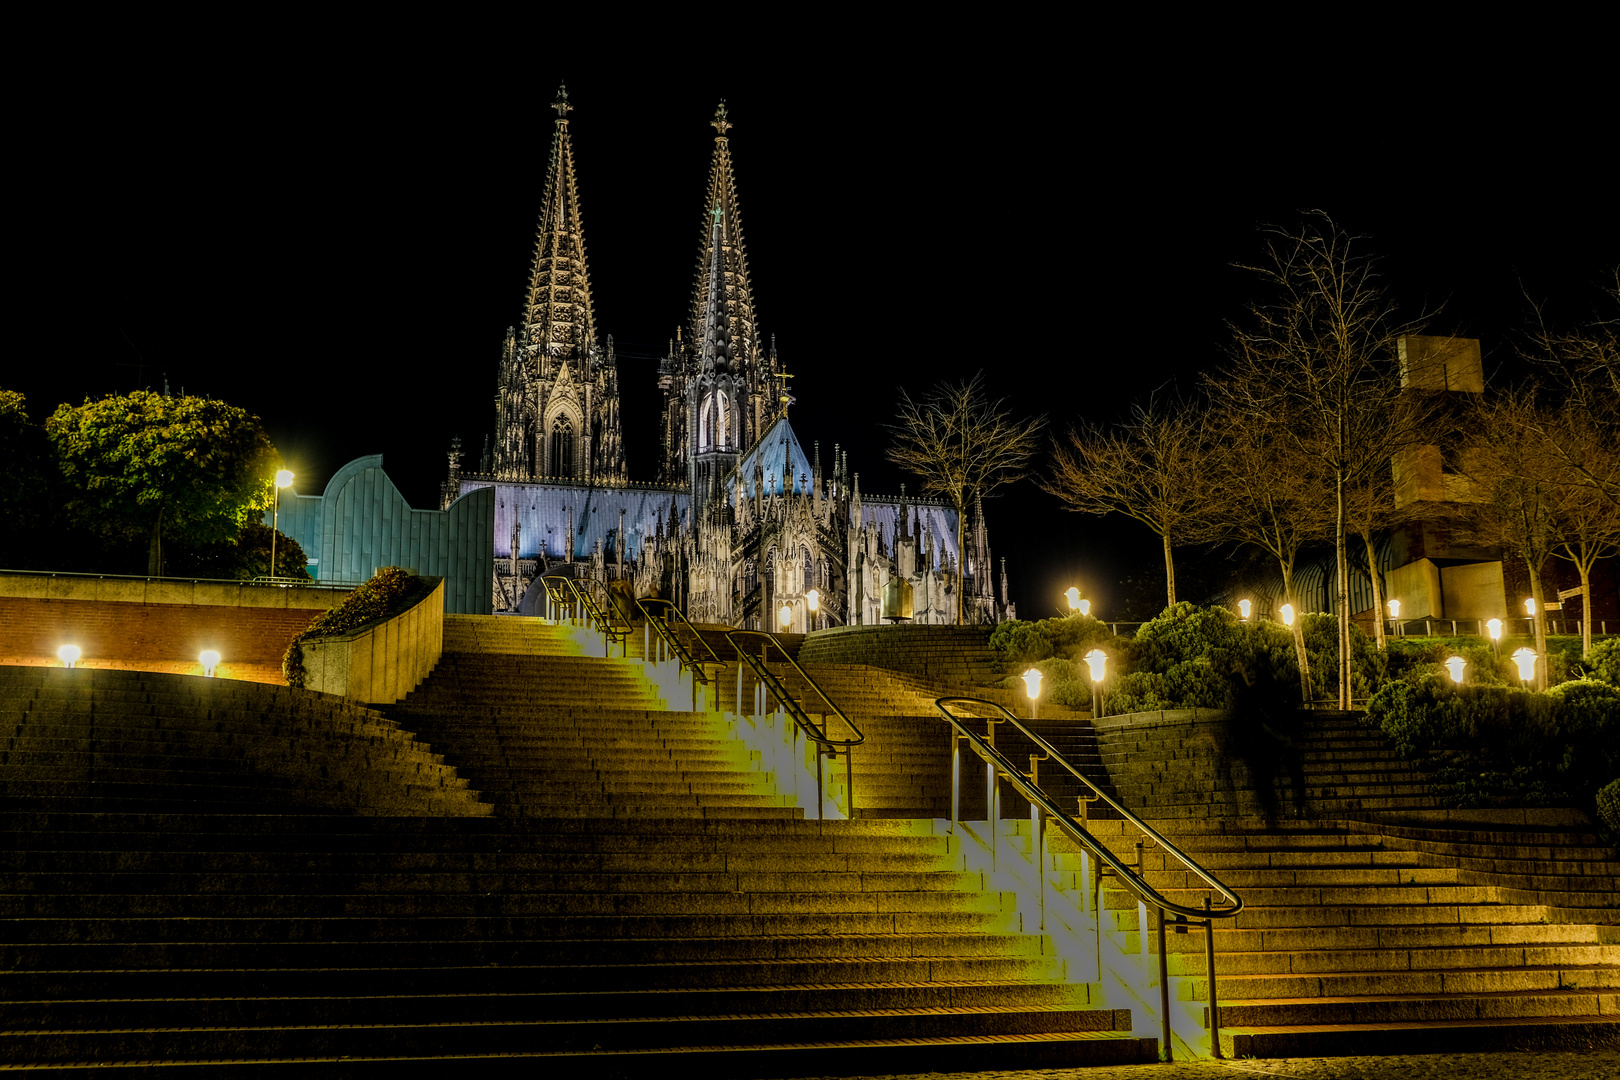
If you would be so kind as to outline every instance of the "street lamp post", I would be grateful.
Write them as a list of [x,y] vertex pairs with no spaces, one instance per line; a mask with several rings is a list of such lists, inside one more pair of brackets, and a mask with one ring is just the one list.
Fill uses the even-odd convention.
[[808,609],[812,617],[811,622],[819,622],[819,603],[820,595],[818,590],[812,588],[806,594]]
[[1095,720],[1100,714],[1100,685],[1106,674],[1107,655],[1099,649],[1094,649],[1083,657],[1088,665],[1093,685],[1093,703],[1092,715]]
[[1489,635],[1492,641],[1493,651],[1493,662],[1499,658],[1499,645],[1502,634],[1503,624],[1500,619],[1492,618],[1486,624]]
[[1391,622],[1391,634],[1397,633],[1397,622],[1401,605],[1399,599],[1391,598],[1387,603]]
[[293,483],[294,475],[290,470],[281,469],[275,475],[275,488],[271,556],[269,570],[270,578],[273,583],[276,578],[276,562],[275,557],[276,543],[279,527],[279,499],[281,490]]
[[1033,721],[1038,718],[1038,701],[1043,674],[1037,669],[1030,667],[1021,677],[1026,687],[1026,694],[1030,702],[1030,717]]

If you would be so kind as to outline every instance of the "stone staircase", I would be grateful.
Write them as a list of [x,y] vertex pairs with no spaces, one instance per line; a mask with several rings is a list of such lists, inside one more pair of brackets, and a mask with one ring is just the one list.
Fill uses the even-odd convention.
[[377,711],[314,692],[259,684],[148,672],[0,666],[0,808],[26,811],[38,806],[83,812],[238,812],[259,805],[278,813],[319,810],[373,814],[489,815],[491,809],[441,755]]
[[[1390,1052],[1518,1046],[1620,1045],[1620,863],[1574,811],[1441,811],[1424,778],[1397,760],[1378,732],[1353,715],[1337,714],[1306,719],[1299,745],[1304,799],[1294,805],[1290,770],[1275,770],[1281,818],[1267,823],[1251,790],[1253,776],[1224,743],[1225,728],[1204,715],[1104,719],[1101,741],[1124,801],[1245,899],[1245,911],[1215,930],[1223,1046],[1232,1054],[1264,1057],[1356,1053],[1373,1046]],[[1167,937],[1180,996],[1207,1002],[1207,975],[1201,932]],[[1142,857],[1149,881],[1171,898],[1196,903],[1190,875],[1151,847]],[[1104,889],[1117,932],[1138,932],[1135,903],[1122,892]],[[1121,823],[1095,822],[1091,829],[1133,862],[1136,835]],[[1073,890],[1079,859],[1059,840],[1053,864]]]
[[1132,1036],[1130,1013],[1101,1000],[1097,985],[1075,981],[1057,945],[931,820],[808,821],[773,795],[707,716],[666,712],[623,662],[572,657],[570,636],[526,620],[448,616],[445,661],[408,702],[388,712],[396,731],[430,730],[456,777],[471,778],[484,817],[455,817],[394,803],[386,816],[311,811],[313,795],[198,812],[184,793],[124,791],[88,804],[55,790],[6,801],[0,956],[7,1022],[0,1036],[0,1064],[64,1071],[84,1065],[300,1073],[397,1069],[402,1059],[467,1060],[482,1072],[639,1077],[679,1062],[713,1075],[761,1076],[1078,1065],[1155,1060],[1157,1040]]

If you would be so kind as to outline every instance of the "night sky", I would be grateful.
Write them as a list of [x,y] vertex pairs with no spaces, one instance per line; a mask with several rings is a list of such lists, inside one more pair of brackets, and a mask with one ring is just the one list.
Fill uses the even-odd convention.
[[[898,386],[916,393],[982,370],[1020,415],[1046,414],[1059,431],[1081,418],[1109,422],[1154,391],[1189,393],[1221,363],[1227,328],[1253,290],[1232,262],[1254,257],[1260,225],[1321,207],[1383,255],[1387,284],[1404,315],[1429,313],[1428,330],[1482,338],[1489,378],[1508,380],[1530,293],[1566,322],[1591,317],[1606,270],[1620,262],[1620,218],[1596,133],[1605,96],[1568,99],[1556,81],[1458,79],[1455,72],[1400,75],[1400,95],[1318,87],[1295,99],[1266,75],[1178,68],[1175,86],[1078,73],[1041,44],[1013,62],[908,61],[888,51],[829,51],[815,68],[761,56],[745,64],[561,62],[568,49],[544,48],[522,66],[446,41],[397,50],[341,44],[161,55],[97,65],[88,90],[26,114],[14,129],[13,317],[25,327],[0,384],[27,392],[36,419],[61,402],[149,385],[220,397],[256,412],[306,492],[352,457],[375,452],[413,505],[434,506],[451,436],[461,435],[470,467],[494,421],[493,394],[501,337],[521,312],[559,79],[567,81],[597,328],[616,339],[632,479],[650,479],[655,466],[656,361],[690,304],[717,100],[725,97],[758,318],[795,378],[794,424],[803,442],[842,443],[867,492],[895,493],[904,478],[882,457]],[[1160,561],[1156,538],[1138,526],[1069,514],[1027,482],[990,503],[991,539],[1026,618],[1055,610],[1060,588],[1078,581],[1106,615],[1120,574]]]

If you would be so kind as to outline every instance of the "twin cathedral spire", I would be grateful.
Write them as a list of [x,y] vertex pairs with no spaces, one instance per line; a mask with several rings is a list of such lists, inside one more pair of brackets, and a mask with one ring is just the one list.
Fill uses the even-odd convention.
[[[618,377],[611,336],[599,343],[594,319],[568,114],[574,109],[563,86],[552,106],[557,112],[544,183],[540,218],[521,324],[506,332],[497,386],[495,446],[480,470],[501,479],[620,485],[628,480],[621,428]],[[785,380],[774,352],[763,347],[758,333],[727,132],[732,126],[723,100],[711,122],[716,131],[694,285],[684,337],[679,329],[659,367],[659,385],[664,394],[658,482],[690,489],[696,506],[717,492],[738,458],[786,407]]]

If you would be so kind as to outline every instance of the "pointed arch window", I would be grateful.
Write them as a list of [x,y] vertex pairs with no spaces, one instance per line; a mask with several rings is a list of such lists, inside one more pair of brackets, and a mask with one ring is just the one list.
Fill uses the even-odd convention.
[[731,434],[731,413],[729,396],[721,392],[718,396],[718,403],[716,437],[717,447],[722,450],[729,449],[735,444]]
[[803,586],[806,591],[815,586],[814,573],[814,565],[807,547],[801,547],[801,558],[803,570]]
[[565,416],[558,416],[553,423],[550,440],[549,472],[551,476],[564,477],[572,477],[575,471],[575,437],[571,421]]
[[715,395],[711,393],[704,396],[701,404],[698,428],[698,451],[708,450],[713,441],[715,422]]

